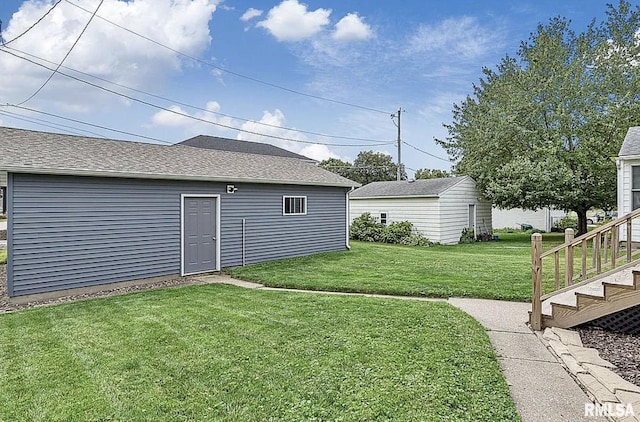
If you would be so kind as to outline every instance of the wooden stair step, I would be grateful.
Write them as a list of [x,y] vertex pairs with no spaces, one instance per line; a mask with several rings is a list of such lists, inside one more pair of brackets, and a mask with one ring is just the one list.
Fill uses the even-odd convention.
[[627,268],[588,283],[579,285],[549,298],[542,302],[542,313],[546,326],[555,326],[568,328],[600,317],[640,303],[640,266]]

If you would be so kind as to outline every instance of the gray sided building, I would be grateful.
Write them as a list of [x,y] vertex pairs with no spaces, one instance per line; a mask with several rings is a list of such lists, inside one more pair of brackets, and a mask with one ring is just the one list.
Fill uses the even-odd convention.
[[179,145],[171,146],[90,138],[0,127],[0,172],[6,173],[7,231],[8,252],[7,261],[8,292],[12,297],[133,280],[216,271],[227,267],[348,248],[348,193],[356,184],[302,159],[219,150],[209,150]]

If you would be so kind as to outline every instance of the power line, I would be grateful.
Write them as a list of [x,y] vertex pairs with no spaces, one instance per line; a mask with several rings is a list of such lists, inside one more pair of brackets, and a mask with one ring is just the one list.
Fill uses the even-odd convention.
[[[6,42],[3,41],[2,44],[5,46],[15,41],[20,38],[27,33],[37,25],[50,13],[60,4],[62,0],[58,0],[57,2],[50,7],[42,17],[41,17],[34,23],[28,28],[20,34],[12,39]],[[0,37],[1,39],[1,34]]]
[[[94,87],[104,91],[156,109],[165,111],[179,116],[209,124],[237,131],[270,138],[306,144],[315,144],[339,147],[363,147],[380,146],[392,144],[392,142],[388,142],[376,144],[366,144],[362,145],[352,144],[340,144],[326,143],[314,141],[308,141],[280,136],[261,133],[215,122],[194,116],[154,104],[150,102],[118,92],[63,72],[58,71],[57,73],[72,79]],[[0,48],[1,51],[49,70],[53,70],[47,66],[16,54],[5,49]],[[20,104],[6,104],[10,106],[20,106]]]
[[[134,88],[94,75],[66,66],[61,67],[79,74],[93,78],[100,81],[104,82],[158,99],[208,113],[268,127],[293,131],[306,134],[328,138],[380,143],[386,141],[366,138],[353,137],[327,134],[291,128],[279,126],[227,114],[210,110],[151,93],[146,91]],[[12,47],[7,48],[30,57],[52,64],[56,63],[46,59]]]
[[[179,55],[223,72],[267,86],[303,96],[342,105],[374,112],[385,114],[390,114],[389,112],[373,108],[333,99],[299,91],[255,78],[222,68],[210,62],[192,56],[175,49],[143,35],[110,20],[98,15],[97,17],[121,29],[155,44],[171,51]],[[92,12],[82,7],[67,0],[65,2],[88,13]]]
[[[172,145],[174,144],[171,142],[152,137],[137,134],[112,128],[104,126],[62,116],[55,114],[18,105],[8,104],[4,106],[12,107],[36,113],[42,114],[64,120],[73,122],[114,132],[144,139],[151,140],[161,143]],[[99,137],[103,137],[102,135]]]
[[404,141],[401,142],[416,150],[434,158],[444,161],[449,162],[451,160],[440,157],[428,152],[421,149]]
[[71,53],[87,29],[89,25],[97,13],[104,1],[105,0],[100,0],[100,2],[82,30],[68,51],[52,73],[49,76],[45,81],[33,94],[23,101],[17,105],[22,105],[26,103],[36,96],[43,89],[59,70],[60,68]]
[[70,126],[52,122],[43,119],[39,119],[34,117],[28,118],[26,116],[11,112],[7,111],[0,111],[0,115],[3,115],[10,118],[38,125],[45,127],[52,128],[57,130],[61,130],[78,135],[82,135],[82,133],[87,133],[104,139],[104,136],[95,132],[88,131]]

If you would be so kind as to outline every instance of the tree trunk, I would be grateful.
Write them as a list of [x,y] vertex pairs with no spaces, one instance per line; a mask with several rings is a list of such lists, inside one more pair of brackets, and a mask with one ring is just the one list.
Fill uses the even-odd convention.
[[576,210],[576,213],[578,217],[578,235],[581,235],[587,233],[587,210]]

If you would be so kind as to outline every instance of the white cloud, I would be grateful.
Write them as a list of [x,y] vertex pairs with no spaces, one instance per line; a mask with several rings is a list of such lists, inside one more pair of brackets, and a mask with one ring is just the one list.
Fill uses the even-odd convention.
[[342,41],[365,40],[369,39],[374,35],[370,25],[366,24],[360,16],[356,13],[349,13],[338,22],[335,26],[335,30],[332,35],[335,40]]
[[296,0],[285,0],[273,8],[269,11],[266,19],[257,23],[257,26],[265,28],[279,41],[300,41],[311,37],[323,30],[329,23],[330,9],[325,9],[319,8],[314,11],[308,11],[306,4],[300,3]]
[[172,111],[162,110],[153,115],[152,120],[154,124],[161,126],[178,127],[187,125],[191,125],[192,119],[182,115],[188,113],[178,106],[170,106],[168,109]]
[[462,17],[456,19],[452,18],[444,20],[436,25],[421,25],[410,39],[406,54],[427,53],[438,53],[448,56],[455,56],[460,59],[475,59],[496,48],[499,39],[497,31],[481,26],[477,19],[473,17]]
[[[271,144],[303,155],[319,161],[330,158],[339,158],[339,156],[331,151],[326,145],[303,143],[274,138],[275,137],[262,136],[244,132],[238,132],[237,139]],[[304,134],[296,131],[282,127],[285,123],[285,116],[279,109],[275,109],[273,113],[265,110],[262,117],[258,122],[246,122],[240,127],[244,130],[251,132],[261,133],[282,138],[287,138],[305,141],[310,141]],[[270,126],[266,126],[260,123],[268,124]]]
[[[206,106],[206,111],[199,111],[195,113],[189,113],[177,105],[168,108],[172,111],[163,110],[152,116],[152,123],[157,126],[177,128],[183,128],[189,135],[208,134],[215,134],[222,136],[231,137],[235,133],[236,139],[271,144],[319,161],[329,158],[341,158],[325,145],[316,144],[301,132],[283,127],[286,119],[283,112],[276,108],[273,112],[264,111],[262,118],[258,121],[246,121],[242,123],[226,116],[219,117],[214,113],[219,113],[221,108],[220,104],[214,101],[209,101]],[[242,131],[233,130],[227,127],[239,127]],[[281,138],[300,140],[306,142],[298,142]]]
[[[127,2],[116,0],[105,0],[98,13],[66,61],[65,66],[139,89],[149,89],[160,85],[167,77],[180,71],[185,63],[178,55],[100,19],[102,17],[184,53],[196,56],[204,51],[211,42],[208,25],[219,0],[135,0]],[[78,36],[96,6],[96,0],[75,0],[71,2],[63,2],[30,31],[8,46],[55,63],[62,59]],[[27,104],[31,106],[47,101],[47,106],[65,110],[90,110],[96,103],[111,104],[120,100],[63,76],[57,75],[34,100]],[[4,53],[0,65],[3,82],[0,86],[0,97],[7,102],[20,102],[36,90],[52,72]],[[11,40],[39,19],[51,6],[51,2],[27,0],[11,18],[2,36],[7,40]],[[61,72],[72,73],[62,67]],[[55,64],[45,63],[53,68]]]
[[233,133],[233,130],[228,128],[234,126],[234,122],[232,118],[215,114],[220,112],[221,108],[220,104],[215,101],[208,101],[204,109],[191,113],[176,105],[167,108],[171,111],[166,110],[162,110],[156,113],[152,117],[152,123],[157,126],[179,128],[184,128],[189,133],[194,135],[213,132],[228,133]]
[[322,161],[331,158],[336,158],[340,159],[341,157],[334,153],[325,145],[315,144],[310,145],[306,146],[299,151],[300,154],[318,161]]
[[258,9],[253,8],[249,8],[241,17],[240,20],[244,22],[248,22],[250,20],[260,16],[263,14],[263,11]]

